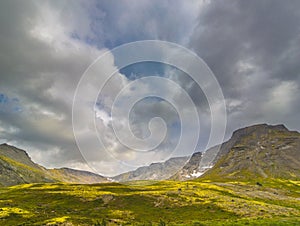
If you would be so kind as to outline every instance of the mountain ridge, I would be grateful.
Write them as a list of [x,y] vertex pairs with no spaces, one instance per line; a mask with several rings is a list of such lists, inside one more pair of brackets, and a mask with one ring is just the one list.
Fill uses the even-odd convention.
[[[250,136],[255,135],[254,137],[259,137],[262,135],[266,134],[270,131],[282,132],[287,134],[287,136],[291,136],[294,134],[300,134],[296,131],[291,131],[286,128],[283,124],[271,125],[264,123],[256,124],[240,128],[234,131],[229,139],[221,144],[218,144],[208,149],[204,152],[196,152],[192,154],[186,164],[180,169],[176,168],[178,172],[172,173],[174,174],[168,178],[174,180],[189,180],[204,176],[206,172],[210,171],[217,163],[221,158],[227,155],[230,151],[240,140]],[[125,173],[126,174],[133,174],[137,173],[137,170]],[[141,177],[144,179],[148,179],[141,175],[139,175],[135,178]],[[295,159],[300,159],[298,151],[298,155]],[[145,170],[147,169],[147,165],[146,167],[141,167]],[[268,138],[271,140],[274,138],[270,137]],[[123,179],[118,181],[124,181]]]
[[228,141],[222,144],[219,152],[214,161],[213,167],[204,173],[202,177],[206,179],[210,178],[221,179],[225,179],[244,180],[256,178],[273,178],[296,179],[300,179],[300,133],[296,131],[290,131],[283,124],[277,125],[259,124],[236,130]]
[[[191,156],[171,158],[164,162],[152,163],[148,166],[142,166],[133,171],[126,172],[113,177],[107,178],[91,172],[68,168],[48,169],[33,162],[27,152],[21,149],[5,144],[0,144],[0,183],[5,186],[13,185],[23,183],[52,182],[81,183],[98,183],[112,181],[123,182],[137,180],[162,180],[168,178],[172,180],[187,180],[199,178],[209,179],[213,178],[218,179],[246,179],[252,177],[270,178],[274,177],[295,179],[300,177],[300,133],[296,131],[290,131],[283,124],[275,125],[269,125],[264,123],[245,127],[235,130],[232,135],[228,140],[209,149],[204,152],[196,152]],[[179,165],[184,167],[178,169]]]
[[23,150],[10,145],[5,143],[0,145],[0,184],[4,186],[9,186],[26,183],[47,183],[56,182],[75,183],[79,183],[83,184],[88,183],[93,183],[108,182],[108,179],[100,175],[91,172],[78,170],[67,168],[52,169],[48,169],[40,165],[33,162],[27,152]]
[[135,170],[123,173],[111,178],[114,181],[122,182],[126,181],[141,180],[161,180],[166,179],[170,177],[174,174],[174,170],[177,171],[178,167],[178,165],[180,165],[184,166],[188,159],[188,157],[174,157],[169,159],[164,162],[158,162],[152,163],[149,165],[140,167]]

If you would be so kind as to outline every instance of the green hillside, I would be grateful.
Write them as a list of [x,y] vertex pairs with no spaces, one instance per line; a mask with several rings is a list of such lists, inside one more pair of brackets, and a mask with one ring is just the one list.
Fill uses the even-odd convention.
[[107,182],[106,178],[96,174],[90,172],[66,168],[54,169],[47,169],[33,162],[29,156],[25,151],[9,145],[5,144],[0,144],[0,185],[5,186],[10,186],[19,184],[34,183],[64,182],[71,183],[76,183],[89,184],[94,183]]
[[[85,184],[80,183],[108,182],[106,178],[93,173],[65,168],[57,169],[47,169],[32,162],[26,152],[8,145],[0,145],[0,182],[7,187],[0,187],[0,225],[63,225],[67,226],[76,225],[92,225],[96,226],[115,225],[212,225],[300,225],[300,133],[290,131],[283,126],[272,126],[261,124],[237,130],[228,141],[220,145],[221,149],[214,161],[214,166],[199,178],[187,181],[132,181],[125,184],[113,183]],[[197,170],[203,157],[201,153],[195,153],[182,172],[185,173]],[[146,169],[151,169],[151,174],[155,171],[163,172],[165,164],[161,163],[137,170],[141,178],[150,174]],[[56,183],[61,180],[68,183]]]
[[29,183],[46,182],[53,182],[58,181],[49,175],[48,176],[46,169],[32,162],[30,158],[26,152],[22,150],[6,144],[2,144],[0,147],[0,185],[5,186],[9,186],[17,184]]
[[32,167],[29,166],[13,160],[3,156],[0,156],[0,173],[1,171],[0,177],[1,185],[6,186],[12,186],[10,185],[29,183],[53,182],[57,181],[55,179],[47,175],[47,173],[43,170]]

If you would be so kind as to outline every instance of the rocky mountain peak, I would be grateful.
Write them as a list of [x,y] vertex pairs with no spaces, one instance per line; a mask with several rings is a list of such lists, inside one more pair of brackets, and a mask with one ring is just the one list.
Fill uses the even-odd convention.
[[221,145],[220,151],[217,156],[213,168],[204,175],[207,178],[231,178],[235,179],[264,178],[291,178],[295,179],[300,178],[300,134],[295,131],[290,131],[283,125],[273,125],[261,124],[248,127],[235,131],[230,139]]
[[257,124],[255,125],[249,126],[244,128],[238,129],[237,130],[233,132],[231,139],[232,140],[238,140],[245,136],[254,135],[258,136],[257,137],[261,135],[266,134],[272,131],[280,131],[285,132],[289,131],[285,126],[281,124],[277,125],[261,124]]
[[[203,153],[194,153],[190,159],[190,160],[184,167],[173,179],[178,179],[182,180],[197,177],[207,171],[224,157],[229,155],[231,150],[234,153],[243,155],[242,150],[257,150],[262,148],[266,148],[268,147],[271,152],[271,149],[280,150],[280,148],[276,149],[277,146],[287,148],[290,152],[290,148],[295,149],[295,145],[291,146],[290,144],[295,144],[293,140],[299,137],[299,133],[290,131],[282,124],[276,125],[262,124],[258,124],[235,130],[230,139],[223,143],[215,146],[207,150]],[[238,162],[243,158],[236,160],[235,164],[239,164]],[[293,153],[294,154],[289,153],[289,154],[294,156],[297,154]],[[248,156],[249,160],[251,158]]]
[[4,143],[0,145],[0,155],[8,158],[13,159],[21,163],[31,167],[37,168],[41,168],[41,167],[33,162],[27,152],[23,150],[8,144],[6,143]]

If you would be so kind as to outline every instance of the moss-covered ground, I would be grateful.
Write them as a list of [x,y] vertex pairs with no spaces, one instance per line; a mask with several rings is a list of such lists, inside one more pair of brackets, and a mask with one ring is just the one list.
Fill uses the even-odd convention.
[[166,181],[148,185],[141,182],[129,185],[114,183],[109,183],[90,185],[62,184],[29,184],[10,187],[0,188],[0,225],[300,225],[300,181],[276,180],[245,182],[232,182],[228,181],[214,182],[200,180],[185,182]]

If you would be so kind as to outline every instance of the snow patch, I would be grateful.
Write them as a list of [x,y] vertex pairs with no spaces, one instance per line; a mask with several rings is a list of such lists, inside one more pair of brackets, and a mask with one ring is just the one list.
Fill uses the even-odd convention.
[[203,173],[204,172],[199,172],[198,170],[198,172],[194,170],[192,174],[190,175],[193,177],[200,177]]

